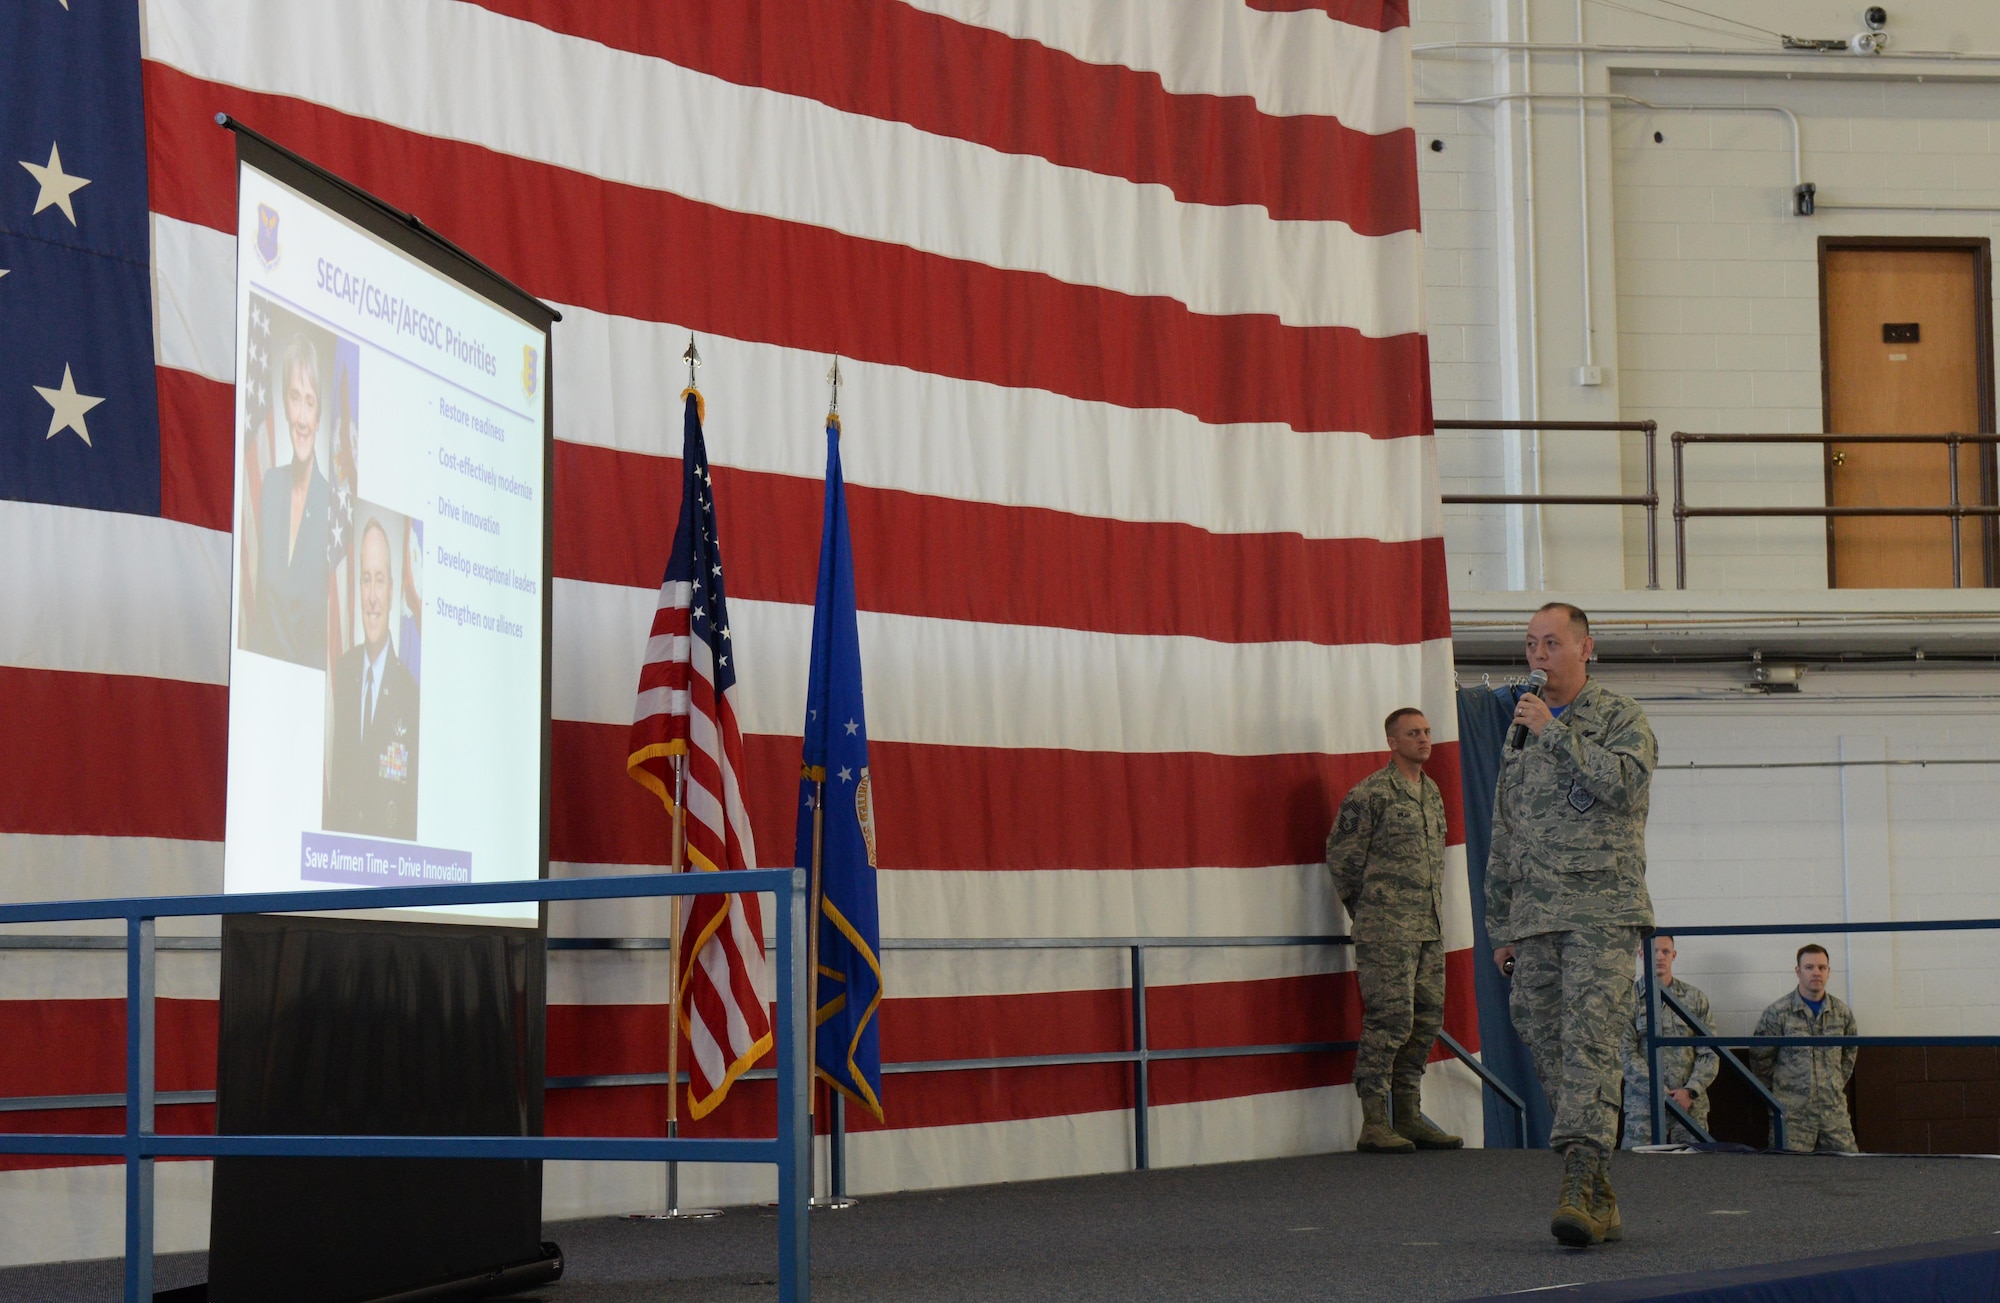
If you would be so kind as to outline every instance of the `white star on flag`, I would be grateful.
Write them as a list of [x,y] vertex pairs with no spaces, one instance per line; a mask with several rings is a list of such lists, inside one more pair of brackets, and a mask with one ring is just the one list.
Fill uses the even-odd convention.
[[70,367],[66,363],[61,388],[33,387],[53,409],[46,438],[51,438],[61,430],[72,429],[90,446],[91,440],[85,421],[85,413],[106,400],[101,397],[90,396],[79,393],[74,385]]
[[856,735],[858,728],[857,721],[851,719],[844,724],[847,735]]
[[847,767],[842,767],[838,772],[838,776],[843,783],[852,781],[852,770]]
[[37,202],[32,212],[36,214],[51,206],[59,207],[74,227],[77,223],[70,197],[75,191],[92,183],[88,179],[64,173],[57,145],[52,142],[48,165],[38,165],[24,160],[19,164],[33,175],[40,187]]

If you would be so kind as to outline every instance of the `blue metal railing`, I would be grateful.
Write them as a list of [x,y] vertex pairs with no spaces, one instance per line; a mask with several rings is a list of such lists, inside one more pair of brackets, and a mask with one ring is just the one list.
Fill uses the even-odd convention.
[[[1003,939],[885,939],[883,950],[1120,949],[1128,950],[1134,1045],[1128,1050],[884,1064],[884,1073],[938,1072],[994,1068],[1016,1069],[1087,1063],[1130,1063],[1133,1071],[1133,1129],[1135,1170],[1150,1168],[1150,1064],[1155,1061],[1345,1052],[1358,1050],[1357,1041],[1301,1042],[1253,1045],[1163,1049],[1151,1047],[1147,1020],[1145,951],[1155,949],[1352,946],[1348,935],[1272,935],[1268,936],[1018,938]],[[1526,1147],[1526,1107],[1523,1101],[1453,1037],[1441,1033],[1440,1042],[1515,1110],[1522,1147]],[[836,1098],[832,1120],[832,1170],[839,1175],[843,1169],[843,1103]],[[837,1175],[830,1191],[837,1198],[846,1192]]]
[[[1783,1148],[1785,1143],[1785,1119],[1783,1106],[1752,1070],[1727,1047],[1717,1046],[1718,1056],[1732,1068],[1747,1085],[1762,1098],[1771,1113],[1776,1148]],[[1660,989],[1658,997],[1691,1028],[1697,1036],[1712,1036],[1712,1030],[1689,1010],[1669,989]],[[1701,1143],[1714,1143],[1714,1137],[1669,1095],[1663,1099],[1666,1110]],[[1652,1134],[1656,1142],[1664,1137],[1656,1130]]]
[[[1154,1048],[1148,1026],[1145,951],[1156,949],[1192,949],[1351,946],[1351,938],[1343,934],[1291,934],[1279,935],[1176,937],[951,938],[895,938],[882,941],[882,951],[1126,950],[1129,957],[1133,1044],[1121,1050],[884,1063],[883,1073],[893,1075],[1000,1069],[1008,1070],[1109,1063],[1130,1065],[1133,1077],[1132,1132],[1135,1170],[1150,1168],[1150,1067],[1154,1061],[1350,1052],[1359,1048],[1356,1041],[1326,1041],[1184,1048]],[[1517,1145],[1528,1148],[1527,1106],[1521,1097],[1449,1033],[1441,1033],[1439,1041],[1513,1111]],[[547,1089],[564,1089],[666,1085],[664,1071],[548,1076]],[[835,1091],[829,1117],[829,1193],[836,1199],[846,1196],[845,1100]],[[550,950],[643,952],[667,949],[667,939],[643,937],[550,937]],[[0,1098],[0,1112],[117,1106],[122,1097],[101,1095]],[[0,949],[103,950],[118,944],[116,938],[73,936],[0,937]],[[162,1103],[212,1104],[213,1091],[185,1091],[159,1095]],[[217,949],[216,937],[163,938],[173,948],[195,951]],[[774,1075],[770,1069],[753,1069],[745,1079],[767,1079]]]
[[809,1295],[807,1208],[811,1188],[809,1094],[802,1035],[806,1021],[806,874],[796,868],[734,872],[726,879],[734,893],[773,893],[784,905],[777,935],[777,1138],[770,1140],[456,1136],[159,1136],[155,1131],[155,966],[158,918],[716,894],[717,878],[704,874],[621,876],[488,884],[58,902],[0,906],[0,925],[123,919],[126,924],[126,1122],[123,1134],[0,1134],[0,1153],[122,1157],[126,1172],[124,1296],[128,1303],[149,1303],[153,1296],[154,1163],[158,1158],[242,1156],[460,1158],[543,1160],[772,1163],[778,1167],[779,1299],[784,1303],[807,1303]]
[[[1664,1137],[1667,1101],[1661,1088],[1659,1053],[1664,1047],[1713,1047],[1727,1054],[1730,1047],[1747,1048],[1905,1046],[1909,1047],[2000,1046],[2000,1035],[1772,1036],[1660,1035],[1661,990],[1652,961],[1650,939],[1644,940],[1640,952],[1648,1011],[1646,1050],[1650,1112],[1654,1137]],[[1657,930],[1675,937],[1883,933],[1988,930],[2000,929],[2000,918],[1895,922],[1847,922],[1816,924],[1730,925],[1662,927]],[[1778,1102],[1732,1054],[1729,1059],[1755,1084],[1773,1112],[1773,1140],[1777,1148],[1786,1147],[1785,1114]],[[1673,1112],[1686,1124],[1690,1121],[1676,1105]]]

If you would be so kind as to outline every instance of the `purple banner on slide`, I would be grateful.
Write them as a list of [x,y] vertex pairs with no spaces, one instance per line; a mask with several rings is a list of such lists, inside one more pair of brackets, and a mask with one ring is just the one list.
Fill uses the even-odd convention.
[[416,846],[405,843],[306,831],[302,836],[301,876],[304,881],[372,886],[403,886],[439,883],[470,883],[472,879],[472,858],[469,852]]

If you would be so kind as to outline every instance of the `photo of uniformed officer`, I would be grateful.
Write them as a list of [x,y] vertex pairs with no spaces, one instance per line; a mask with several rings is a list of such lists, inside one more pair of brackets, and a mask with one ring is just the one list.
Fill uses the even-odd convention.
[[324,829],[408,840],[417,838],[420,738],[420,683],[401,658],[391,632],[391,614],[398,609],[400,585],[408,581],[400,566],[411,536],[422,528],[420,522],[357,501],[353,517],[359,528],[352,569],[353,603],[348,642],[329,677],[329,720]]

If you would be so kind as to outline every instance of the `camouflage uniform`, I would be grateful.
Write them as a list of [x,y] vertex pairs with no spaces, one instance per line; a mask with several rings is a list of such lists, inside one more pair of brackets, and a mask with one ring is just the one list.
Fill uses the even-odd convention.
[[[1771,1090],[1785,1110],[1787,1151],[1857,1153],[1844,1090],[1854,1070],[1858,1047],[1836,1046],[1818,1050],[1802,1047],[1748,1048],[1741,1055]],[[1759,1036],[1850,1036],[1859,1034],[1851,1009],[1828,991],[1819,1015],[1814,1015],[1796,988],[1765,1009],[1753,1034]]]
[[[1624,1147],[1652,1144],[1651,1100],[1644,1041],[1647,1025],[1644,979],[1634,983],[1635,1015],[1626,1028],[1622,1051],[1625,1084]],[[1719,1071],[1719,1056],[1713,1047],[1663,1047],[1660,1052],[1661,1093],[1686,1088],[1693,1098],[1687,1112],[1706,1131],[1709,1106],[1707,1090]],[[1664,991],[1669,990],[1704,1027],[1712,1028],[1710,1003],[1703,992],[1676,977],[1662,992],[1662,1036],[1700,1035],[1666,1004]],[[1667,1118],[1668,1143],[1695,1143],[1696,1138],[1669,1112]]]
[[1357,783],[1344,798],[1327,842],[1326,859],[1337,892],[1352,921],[1357,975],[1363,1006],[1363,1024],[1353,1080],[1362,1096],[1418,1091],[1428,1055],[1443,1025],[1445,978],[1440,926],[1446,820],[1440,789],[1427,775],[1414,789],[1392,763]]
[[1488,929],[1493,945],[1517,948],[1510,1009],[1553,1107],[1551,1147],[1608,1155],[1615,1139],[1620,1088],[1619,1051],[1622,1031],[1634,1017],[1631,975],[1641,936],[1654,920],[1645,881],[1644,832],[1657,745],[1640,706],[1590,679],[1563,713],[1519,751],[1503,751],[1486,888]]

